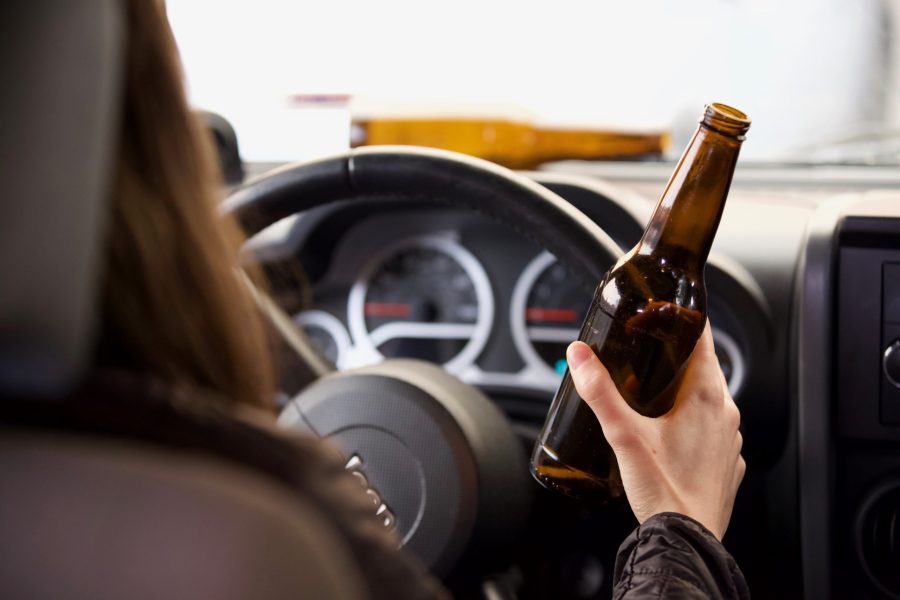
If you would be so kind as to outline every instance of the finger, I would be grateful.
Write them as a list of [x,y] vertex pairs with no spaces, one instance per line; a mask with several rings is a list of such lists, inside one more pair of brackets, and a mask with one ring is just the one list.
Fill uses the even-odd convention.
[[587,403],[598,419],[610,444],[623,443],[638,416],[627,404],[617,389],[608,372],[590,347],[582,342],[573,342],[567,350],[567,358],[571,375],[579,396]]
[[715,346],[710,321],[707,319],[705,326],[697,343],[694,352],[695,354],[700,353],[706,358],[715,358]]
[[687,365],[681,390],[690,390],[690,396],[706,402],[721,403],[726,395],[727,386],[723,386],[724,378],[716,354],[710,325],[708,320],[705,327],[696,345]]
[[740,411],[736,404],[726,390],[723,399],[726,422],[730,431],[739,431],[741,423],[741,416]]
[[739,455],[737,464],[735,468],[734,475],[734,488],[736,494],[746,473],[746,463],[743,457]]

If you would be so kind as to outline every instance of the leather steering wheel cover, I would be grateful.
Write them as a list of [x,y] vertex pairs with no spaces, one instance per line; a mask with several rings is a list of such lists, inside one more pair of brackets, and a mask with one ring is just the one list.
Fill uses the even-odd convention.
[[343,200],[379,201],[388,196],[471,209],[512,228],[557,256],[591,290],[621,254],[621,250],[601,228],[568,202],[526,177],[484,160],[446,151],[416,147],[375,146],[356,149],[334,157],[282,167],[252,180],[231,194],[223,205],[223,210],[236,216],[248,235],[252,235],[280,219],[318,206]]

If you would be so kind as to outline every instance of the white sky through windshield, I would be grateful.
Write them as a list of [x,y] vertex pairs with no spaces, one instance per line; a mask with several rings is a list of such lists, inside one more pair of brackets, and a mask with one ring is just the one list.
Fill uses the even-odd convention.
[[493,114],[530,115],[544,124],[672,129],[673,147],[680,150],[705,101],[723,101],[745,110],[755,122],[743,155],[746,159],[773,160],[795,157],[798,149],[881,127],[892,117],[890,6],[876,0],[650,0],[631,2],[557,0],[553,2],[461,1],[442,3],[407,0],[290,2],[282,0],[227,1],[167,0],[168,11],[182,53],[192,103],[226,116],[237,130],[245,160],[294,160],[320,155],[346,147],[347,121],[339,111],[299,109],[290,99],[299,94],[350,94],[354,107],[374,111],[393,106],[456,107]]

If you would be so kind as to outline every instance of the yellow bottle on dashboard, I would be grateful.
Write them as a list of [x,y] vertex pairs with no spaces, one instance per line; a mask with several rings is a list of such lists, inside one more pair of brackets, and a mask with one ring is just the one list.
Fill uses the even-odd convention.
[[640,133],[586,129],[541,128],[522,121],[463,117],[455,118],[357,118],[353,120],[352,146],[377,145],[412,145],[444,149],[472,155],[515,169],[529,169],[545,162],[570,159],[593,160],[627,159],[660,157],[668,145],[668,134],[660,132],[652,133]]

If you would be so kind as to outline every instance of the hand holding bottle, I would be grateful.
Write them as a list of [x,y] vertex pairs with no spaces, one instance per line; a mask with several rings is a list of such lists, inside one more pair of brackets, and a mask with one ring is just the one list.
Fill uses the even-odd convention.
[[[742,111],[715,102],[706,106],[700,124],[672,175],[639,242],[610,269],[597,286],[578,339],[587,343],[608,371],[609,377],[634,411],[648,417],[659,417],[667,413],[676,402],[673,383],[684,370],[702,332],[708,314],[704,269],[723,210],[740,149],[751,122]],[[594,415],[577,391],[570,374],[564,375],[532,454],[531,473],[543,486],[597,505],[621,496],[624,491],[615,454],[606,442]]]
[[736,493],[747,468],[741,454],[740,413],[729,393],[715,354],[711,330],[708,323],[689,361],[672,410],[658,419],[642,416],[627,405],[606,370],[589,346],[581,342],[570,344],[567,356],[572,377],[578,393],[594,412],[616,456],[627,498],[639,523],[660,512],[680,513],[699,521],[720,540],[728,526]]

